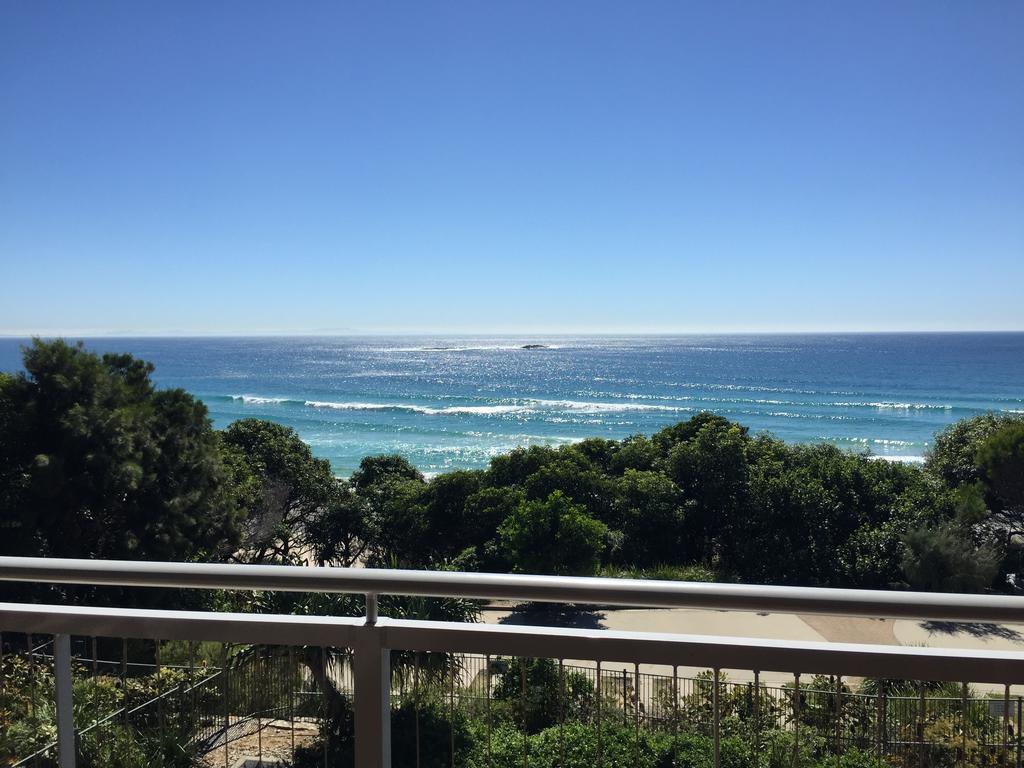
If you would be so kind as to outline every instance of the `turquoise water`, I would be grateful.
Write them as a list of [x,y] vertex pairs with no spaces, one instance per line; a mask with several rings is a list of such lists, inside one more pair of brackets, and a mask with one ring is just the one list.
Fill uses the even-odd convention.
[[[1024,412],[1024,334],[900,334],[640,337],[167,338],[105,338],[86,341],[96,351],[130,352],[155,363],[158,384],[183,387],[205,401],[218,428],[242,417],[265,417],[294,427],[318,455],[329,458],[338,474],[348,474],[366,454],[402,452],[426,473],[486,465],[491,457],[521,444],[561,445],[591,436],[619,438],[636,433],[648,434],[702,410],[711,410],[794,443],[823,441],[893,459],[921,461],[936,431],[956,420],[988,410]],[[0,370],[17,370],[24,340],[0,338]],[[522,349],[525,344],[542,344],[544,349]]]

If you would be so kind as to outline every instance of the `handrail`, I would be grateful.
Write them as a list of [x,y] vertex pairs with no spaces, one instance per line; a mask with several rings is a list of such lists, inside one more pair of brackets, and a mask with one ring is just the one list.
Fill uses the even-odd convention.
[[861,616],[901,619],[1024,623],[1024,599],[1012,596],[931,593],[599,578],[354,568],[121,561],[44,558],[0,557],[0,580],[133,587],[154,587],[408,595],[484,599],[506,599],[615,606],[680,608]]
[[324,646],[357,648],[367,630],[373,632],[373,648],[556,658],[576,658],[729,669],[754,669],[779,672],[1012,684],[1024,684],[1024,652],[881,645],[606,630],[479,624],[382,618],[370,626],[363,618],[80,607],[0,603],[0,626],[14,626],[36,633],[128,637],[146,639],[248,643],[257,637],[262,644]]
[[[349,648],[353,674],[355,763],[373,768],[390,768],[390,663],[392,650],[439,651],[567,659],[582,658],[607,661],[707,667],[719,669],[753,669],[790,673],[995,683],[1004,685],[1004,704],[1009,700],[1010,686],[1024,683],[1024,652],[783,641],[749,638],[401,620],[376,615],[376,596],[386,594],[489,599],[497,598],[586,604],[804,613],[981,622],[1024,622],[1024,600],[1009,596],[944,594],[563,577],[350,568],[79,560],[0,557],[0,580],[120,586],[354,593],[368,596],[365,617],[242,614],[0,603],[0,628],[54,635],[56,707],[61,768],[75,768],[70,635],[84,635]],[[719,712],[715,686],[715,764],[719,765]],[[1009,727],[1005,708],[1003,720],[1003,750],[1007,754]]]

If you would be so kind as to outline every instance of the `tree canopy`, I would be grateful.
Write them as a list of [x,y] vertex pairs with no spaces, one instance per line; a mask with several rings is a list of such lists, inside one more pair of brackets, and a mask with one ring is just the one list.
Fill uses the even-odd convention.
[[126,355],[97,355],[61,341],[34,341],[24,352],[24,372],[0,378],[0,552],[52,556],[354,565],[580,574],[673,569],[747,582],[880,588],[981,589],[1000,585],[998,573],[1015,569],[1013,535],[1024,527],[1024,418],[989,413],[954,424],[939,434],[925,468],[875,460],[826,445],[790,445],[708,412],[648,435],[619,440],[591,439],[559,447],[530,446],[494,458],[486,470],[454,471],[428,480],[402,456],[367,456],[349,480],[337,478],[291,428],[248,418],[214,431],[202,403],[181,389],[156,389],[151,365]]
[[79,345],[35,340],[24,352],[24,373],[0,378],[0,517],[4,529],[0,549],[5,554],[122,559],[184,560],[220,559],[237,543],[242,515],[204,405],[182,389],[156,390],[151,380],[152,366],[127,355],[93,355]]

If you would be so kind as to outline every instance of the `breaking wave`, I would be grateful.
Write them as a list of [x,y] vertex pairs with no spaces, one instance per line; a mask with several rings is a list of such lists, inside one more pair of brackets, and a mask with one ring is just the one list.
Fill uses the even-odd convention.
[[567,400],[524,399],[512,404],[505,404],[432,406],[406,403],[378,403],[359,401],[337,401],[303,400],[279,397],[269,397],[250,395],[232,395],[230,399],[241,402],[246,405],[298,405],[310,408],[343,411],[390,411],[416,413],[426,415],[472,415],[485,416],[524,413],[569,412],[584,414],[639,412],[673,412],[678,413],[693,412],[693,408],[679,406],[629,402],[614,403]]

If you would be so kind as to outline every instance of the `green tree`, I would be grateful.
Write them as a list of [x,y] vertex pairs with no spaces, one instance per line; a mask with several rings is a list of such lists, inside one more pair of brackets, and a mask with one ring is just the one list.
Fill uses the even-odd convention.
[[293,429],[270,421],[255,419],[244,419],[232,423],[223,434],[223,445],[236,469],[236,484],[245,491],[241,495],[247,511],[242,544],[237,556],[241,560],[254,563],[298,561],[309,555],[311,525],[327,512],[328,506],[338,489],[328,461],[315,457]]
[[492,535],[493,527],[489,531],[472,524],[467,513],[467,501],[481,489],[484,473],[480,471],[457,470],[437,476],[428,483],[425,492],[425,510],[434,546],[435,557],[452,558],[469,548],[477,549]]
[[979,448],[992,434],[1009,425],[1024,423],[1024,416],[1017,414],[997,414],[990,412],[955,422],[936,435],[935,441],[926,463],[926,470],[938,478],[951,489],[986,479],[985,474],[977,462]]
[[362,491],[374,485],[389,479],[402,479],[420,481],[424,479],[422,474],[405,458],[396,454],[364,457],[361,461],[359,467],[351,476],[350,481],[357,491]]
[[1024,422],[1012,422],[1004,425],[990,434],[979,446],[976,455],[976,464],[984,479],[990,509],[1003,522],[1018,530],[1024,527]]
[[216,560],[226,557],[237,540],[241,511],[205,407],[182,389],[156,390],[151,380],[153,365],[126,355],[95,355],[80,344],[35,340],[24,351],[24,372],[0,378],[0,521],[4,527],[0,548],[4,554],[121,559],[183,560]]
[[348,482],[338,478],[321,513],[313,516],[306,523],[306,527],[310,549],[317,564],[350,567],[358,562],[368,547],[368,523],[370,515],[370,506],[366,499],[355,492]]
[[668,450],[665,463],[669,477],[681,488],[685,498],[693,502],[687,515],[688,539],[692,548],[690,555],[694,560],[713,561],[719,554],[721,546],[727,546],[743,533],[736,525],[747,505],[749,466],[747,454],[750,443],[746,428],[712,414],[699,414],[690,420],[657,433],[654,441]]
[[566,575],[592,575],[599,565],[608,530],[604,524],[586,515],[584,508],[574,504],[560,491],[554,491],[544,500],[524,501],[499,527],[500,538],[518,572]]
[[655,565],[680,563],[686,550],[684,539],[686,518],[688,508],[682,493],[672,480],[661,473],[630,468],[625,471],[615,488],[615,525],[622,533],[622,542],[615,559],[630,566],[645,567]]
[[475,549],[474,556],[482,571],[501,572],[511,570],[512,564],[499,538],[498,529],[502,522],[511,516],[524,499],[524,494],[520,489],[513,487],[484,487],[467,499],[464,514],[464,523],[467,529],[475,532],[476,537],[480,542]]
[[907,536],[903,567],[910,585],[917,589],[941,592],[977,592],[992,584],[999,564],[999,555],[990,548],[976,545],[962,530],[954,526],[939,527],[913,530]]
[[376,566],[386,564],[394,567],[409,568],[426,568],[439,559],[435,557],[437,545],[432,534],[426,506],[427,484],[420,479],[411,479],[400,476],[387,476],[377,482],[358,491],[368,504],[368,515],[366,523],[368,564]]

